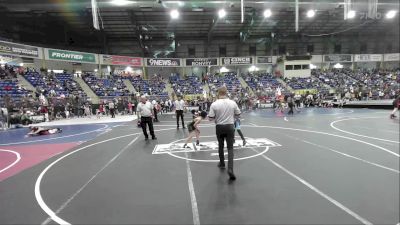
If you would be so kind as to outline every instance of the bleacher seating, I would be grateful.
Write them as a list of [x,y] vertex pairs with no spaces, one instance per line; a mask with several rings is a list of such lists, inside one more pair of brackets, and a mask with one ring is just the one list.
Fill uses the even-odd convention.
[[203,86],[201,82],[199,77],[195,75],[190,75],[192,76],[187,76],[186,79],[181,79],[180,80],[178,76],[172,76],[170,77],[170,81],[175,92],[175,93],[188,95],[189,94],[202,94],[203,92]]
[[230,93],[238,93],[242,91],[242,89],[243,89],[239,80],[236,73],[232,72],[231,72],[219,75],[213,75],[209,76],[208,81],[209,86],[212,91],[214,91],[219,87],[225,85]]
[[140,77],[128,77],[128,78],[134,86],[135,90],[142,94],[147,94],[152,96],[156,96],[162,98],[167,98],[168,94],[166,90],[166,83],[161,80],[155,80],[157,79],[149,80],[145,80]]
[[93,91],[94,91],[96,95],[101,96],[125,96],[130,94],[128,89],[126,87],[122,80],[119,76],[107,78],[108,79],[100,78],[99,78],[92,74],[85,74],[83,77],[84,80]]
[[64,73],[62,74],[51,74],[45,75],[38,72],[26,72],[24,75],[27,80],[36,88],[45,94],[46,97],[56,97],[63,96],[67,97],[71,95],[82,96],[87,96],[82,90],[78,84],[74,81],[72,75]]

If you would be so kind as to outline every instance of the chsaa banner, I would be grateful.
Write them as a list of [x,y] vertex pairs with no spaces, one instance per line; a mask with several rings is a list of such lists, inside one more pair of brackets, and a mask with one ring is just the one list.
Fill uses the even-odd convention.
[[0,41],[0,53],[2,54],[6,54],[18,56],[27,57],[38,58],[42,58],[41,55],[42,48],[31,46],[19,44],[8,42]]
[[45,54],[45,58],[49,60],[56,60],[67,61],[85,63],[98,63],[98,58],[97,54],[80,52],[62,50],[52,49],[46,49]]

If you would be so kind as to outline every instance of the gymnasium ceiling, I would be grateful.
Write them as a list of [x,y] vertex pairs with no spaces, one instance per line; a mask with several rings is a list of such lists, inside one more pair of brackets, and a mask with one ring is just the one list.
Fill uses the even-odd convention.
[[[245,23],[241,23],[241,15],[240,0],[230,0],[224,1],[212,0],[194,1],[186,0],[174,1],[164,0],[160,1],[150,0],[143,1],[138,0],[124,6],[117,6],[111,3],[111,0],[97,0],[101,17],[100,24],[102,28],[99,32],[93,28],[90,0],[0,0],[0,37],[14,38],[24,41],[45,41],[50,43],[54,41],[65,42],[74,42],[86,40],[88,45],[97,42],[116,40],[136,40],[140,41],[155,40],[203,40],[210,41],[214,39],[237,38],[244,42],[251,39],[262,41],[274,33],[275,37],[306,37],[310,35],[341,34],[351,35],[358,34],[398,34],[399,26],[399,14],[392,20],[385,19],[384,14],[391,9],[399,11],[399,0],[378,0],[378,12],[382,15],[380,19],[367,19],[364,14],[368,11],[367,0],[352,0],[352,6],[358,15],[352,20],[344,20],[343,0],[299,0],[300,8],[300,15],[299,32],[295,32],[295,0],[244,0]],[[172,21],[168,12],[172,9],[178,9],[180,13],[179,19]],[[218,19],[217,12],[221,7],[227,11],[227,16],[223,19]],[[306,18],[306,11],[310,9],[315,9],[317,15],[313,18]],[[267,19],[263,17],[263,11],[268,8],[272,10],[272,16]]]

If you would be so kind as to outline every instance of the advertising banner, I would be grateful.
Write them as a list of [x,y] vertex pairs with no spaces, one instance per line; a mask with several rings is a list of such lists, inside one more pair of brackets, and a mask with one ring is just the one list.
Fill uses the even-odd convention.
[[98,63],[98,59],[97,54],[71,51],[52,49],[46,49],[45,54],[45,58],[49,60],[56,60],[67,61],[83,63]]
[[157,58],[147,58],[146,61],[146,65],[150,67],[179,67],[181,66],[180,59],[172,58],[165,58],[161,59]]
[[360,55],[355,55],[355,57],[354,61],[357,62],[377,62],[382,61],[383,58],[381,54],[362,54]]
[[185,60],[186,64],[184,65],[189,66],[218,66],[218,58],[189,58]]
[[257,59],[257,64],[272,64],[272,57],[270,56],[258,56]]
[[143,65],[143,59],[138,57],[119,56],[115,55],[101,55],[100,60],[100,64],[109,65],[125,65],[130,66],[139,67]]
[[253,58],[251,57],[224,57],[222,58],[221,59],[221,65],[246,65],[253,64]]
[[324,55],[324,62],[352,62],[352,56],[349,54],[343,54],[339,55]]
[[384,61],[400,61],[400,53],[391,53],[389,54],[384,54]]
[[15,55],[23,57],[41,58],[41,53],[40,55],[41,48],[37,47],[13,43],[0,41],[0,54],[6,54]]

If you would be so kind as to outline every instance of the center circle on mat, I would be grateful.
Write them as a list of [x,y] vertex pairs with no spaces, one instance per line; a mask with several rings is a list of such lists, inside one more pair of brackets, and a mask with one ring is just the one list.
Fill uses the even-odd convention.
[[[203,162],[219,162],[218,147],[218,143],[216,139],[215,135],[211,136],[200,136],[200,146],[196,146],[197,150],[194,152],[192,143],[187,144],[191,149],[180,151],[170,151],[166,153],[173,157],[190,161]],[[235,161],[243,160],[253,158],[261,155],[267,152],[272,145],[260,146],[242,146],[242,141],[239,137],[235,137],[234,151]],[[171,148],[182,147],[186,138],[174,141],[169,144]],[[227,155],[226,142],[224,146],[225,161],[227,161]],[[256,139],[245,137],[246,140],[256,140]],[[279,146],[281,145],[271,142],[275,146]],[[268,139],[262,138],[266,141]]]

